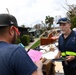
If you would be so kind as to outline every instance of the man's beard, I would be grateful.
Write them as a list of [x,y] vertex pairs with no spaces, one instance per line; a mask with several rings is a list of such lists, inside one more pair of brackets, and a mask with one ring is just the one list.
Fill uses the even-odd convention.
[[16,33],[14,31],[14,35],[11,42],[13,44],[15,44],[16,40]]
[[65,31],[61,31],[62,34],[65,34]]

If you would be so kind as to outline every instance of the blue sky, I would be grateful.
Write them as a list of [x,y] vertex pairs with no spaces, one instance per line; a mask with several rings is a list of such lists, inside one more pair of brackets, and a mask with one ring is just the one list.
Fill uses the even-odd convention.
[[[56,18],[56,16],[59,17],[60,16],[64,17],[67,15],[65,15],[67,11],[68,9],[67,4],[66,6],[66,2],[68,4],[76,4],[76,0],[0,0],[0,13],[7,13],[6,7],[7,9],[8,7],[10,14],[14,15],[17,19],[19,26],[23,24],[27,27],[30,26],[31,26],[31,27],[37,23],[41,23],[42,20],[44,22],[45,19],[46,18],[44,17],[49,15]],[[67,10],[66,10],[63,8],[64,6]]]

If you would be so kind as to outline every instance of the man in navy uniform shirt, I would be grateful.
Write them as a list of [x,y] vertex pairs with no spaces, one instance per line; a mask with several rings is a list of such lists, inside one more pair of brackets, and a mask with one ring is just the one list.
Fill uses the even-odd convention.
[[[14,44],[17,38],[20,34],[18,30],[18,26],[17,21],[15,17],[9,14],[0,14],[0,75],[43,75],[42,72],[42,64],[39,60],[39,62],[36,62],[34,63],[30,58],[24,48],[18,45],[16,45]],[[34,64],[36,63],[36,65]]]
[[61,18],[59,19],[57,24],[59,24],[61,31],[62,34],[60,35],[58,43],[59,43],[59,52],[57,56],[55,57],[58,58],[61,56],[65,58],[67,60],[62,61],[63,68],[64,72],[65,75],[76,75],[76,32],[72,30],[71,29],[71,23],[69,19],[67,18]]

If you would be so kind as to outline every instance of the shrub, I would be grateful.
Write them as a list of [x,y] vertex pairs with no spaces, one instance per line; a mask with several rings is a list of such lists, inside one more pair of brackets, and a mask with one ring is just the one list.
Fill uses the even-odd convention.
[[20,37],[19,39],[18,37],[15,43],[17,44],[21,43]]
[[21,39],[21,43],[25,46],[29,45],[30,39],[29,35],[24,35],[19,39]]

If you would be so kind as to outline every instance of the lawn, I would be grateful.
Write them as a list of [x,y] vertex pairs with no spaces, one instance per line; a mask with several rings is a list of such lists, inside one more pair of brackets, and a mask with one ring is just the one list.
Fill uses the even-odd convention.
[[37,42],[30,47],[30,49],[33,49],[40,45],[40,40],[37,41]]

